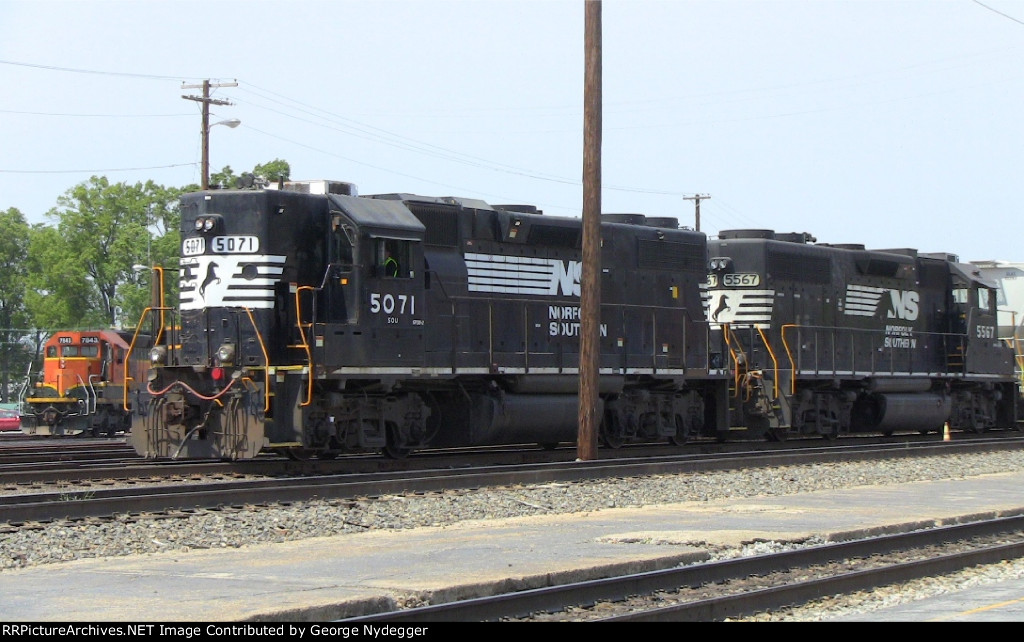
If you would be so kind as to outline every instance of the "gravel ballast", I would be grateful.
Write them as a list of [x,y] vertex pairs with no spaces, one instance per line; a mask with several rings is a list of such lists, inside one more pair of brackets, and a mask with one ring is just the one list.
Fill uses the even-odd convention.
[[[832,463],[737,471],[674,475],[454,491],[424,495],[321,501],[199,512],[176,518],[63,521],[39,525],[31,529],[9,528],[0,533],[0,571],[41,564],[157,552],[236,547],[366,531],[449,525],[460,521],[600,511],[604,509],[738,497],[775,496],[829,489],[961,478],[1024,469],[1024,452],[998,452],[966,455],[948,455],[875,462]],[[890,591],[878,590],[851,599],[764,616],[756,619],[816,620],[854,613],[977,584],[1024,576],[1024,562],[1008,562],[948,576],[908,583]],[[763,543],[757,549],[735,550],[735,556],[765,552]]]

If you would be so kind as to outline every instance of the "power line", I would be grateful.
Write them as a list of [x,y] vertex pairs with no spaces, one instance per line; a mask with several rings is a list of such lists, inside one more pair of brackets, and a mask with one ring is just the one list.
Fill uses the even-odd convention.
[[977,0],[973,0],[976,4],[997,14],[1020,24],[1024,24],[1024,21],[1020,20],[1009,15],[1001,12],[980,2]]
[[[298,105],[321,113],[317,114],[305,109],[297,109],[315,118],[325,119],[347,129],[338,129],[343,133],[399,148],[420,153],[471,166],[539,180],[570,185],[582,185],[579,179],[543,174],[460,152],[410,138],[351,119],[346,118],[314,106],[288,99],[292,104],[286,105],[280,101],[274,101],[294,111]],[[170,76],[84,69],[4,60],[0,60],[1,64],[64,72],[127,77],[158,80],[176,79],[180,81],[181,76]],[[183,164],[150,167],[85,170],[6,170],[0,169],[0,173],[47,174],[128,171],[151,169],[163,169],[183,166]],[[656,195],[679,196],[681,191],[661,190],[615,185],[603,185],[602,190],[618,191]],[[60,116],[102,116],[97,115],[20,112],[1,110],[6,113],[21,113]],[[209,104],[231,104],[226,102],[219,103],[207,96],[201,97],[181,97]],[[203,79],[210,87],[237,86],[238,82],[221,83],[207,79]],[[297,116],[253,104],[255,106],[299,120],[304,120]],[[254,89],[273,95],[285,97],[271,90],[250,84]],[[182,84],[182,88],[203,86]],[[272,99],[257,93],[255,95],[268,100]]]
[[165,76],[159,75],[104,71],[72,68],[21,62],[4,60],[0,60],[0,64],[5,64],[9,65],[72,73],[82,73],[86,74],[128,77],[159,80],[181,80],[181,76]]
[[42,116],[75,117],[86,117],[115,118],[119,119],[130,118],[176,117],[187,116],[192,116],[192,114],[181,113],[177,114],[91,114],[75,113],[43,112],[10,110],[0,109],[0,113]]
[[0,169],[0,173],[17,174],[63,174],[86,173],[122,172],[161,169],[165,169],[197,165],[193,162],[191,163],[186,163],[156,166],[123,168],[93,169],[50,170],[20,170]]

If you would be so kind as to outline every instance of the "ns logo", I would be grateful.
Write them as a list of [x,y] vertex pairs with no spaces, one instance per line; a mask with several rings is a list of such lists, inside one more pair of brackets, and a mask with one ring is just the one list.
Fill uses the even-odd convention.
[[892,319],[898,319],[912,321],[917,319],[919,314],[919,294],[914,291],[904,291],[892,289],[887,292],[889,292],[891,305],[887,312],[887,318]]
[[558,292],[563,296],[580,296],[581,292],[581,286],[582,262],[573,260],[565,262],[555,260],[554,263],[555,272],[554,277]]

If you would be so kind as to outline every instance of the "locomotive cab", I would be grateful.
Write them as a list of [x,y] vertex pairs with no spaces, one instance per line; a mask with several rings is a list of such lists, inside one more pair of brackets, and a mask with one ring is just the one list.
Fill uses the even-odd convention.
[[976,270],[970,270],[966,264],[952,264],[951,312],[949,332],[964,336],[963,346],[957,345],[951,355],[951,366],[961,366],[965,372],[982,373],[1007,373],[1013,370],[1012,350],[1001,341],[998,335],[997,314],[996,308],[998,285],[986,279]]

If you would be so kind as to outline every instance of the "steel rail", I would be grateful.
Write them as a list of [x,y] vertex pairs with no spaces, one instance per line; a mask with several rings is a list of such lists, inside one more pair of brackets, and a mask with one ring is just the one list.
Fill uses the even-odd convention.
[[582,481],[607,478],[718,471],[748,468],[948,454],[997,450],[1021,447],[1018,441],[995,440],[970,446],[965,442],[941,442],[913,447],[835,447],[789,451],[781,453],[746,452],[723,455],[665,457],[484,466],[455,470],[444,468],[350,474],[301,475],[292,477],[120,488],[62,489],[58,492],[0,495],[0,523],[40,522],[95,517],[108,517],[121,513],[208,509],[237,505],[347,498],[392,494],[434,492],[456,489],[508,485]]
[[[526,617],[536,613],[549,613],[575,606],[587,606],[604,601],[619,601],[633,596],[700,586],[834,562],[840,560],[892,553],[977,537],[1015,533],[1024,528],[1024,511],[1022,507],[1021,514],[960,524],[809,547],[784,552],[697,564],[669,569],[521,591],[512,593],[349,618],[343,622],[418,622],[493,621]],[[716,621],[799,604],[819,598],[958,570],[975,565],[992,563],[1024,556],[1024,542],[1020,542],[844,574],[777,587],[687,602],[665,607],[596,619],[592,621]]]

